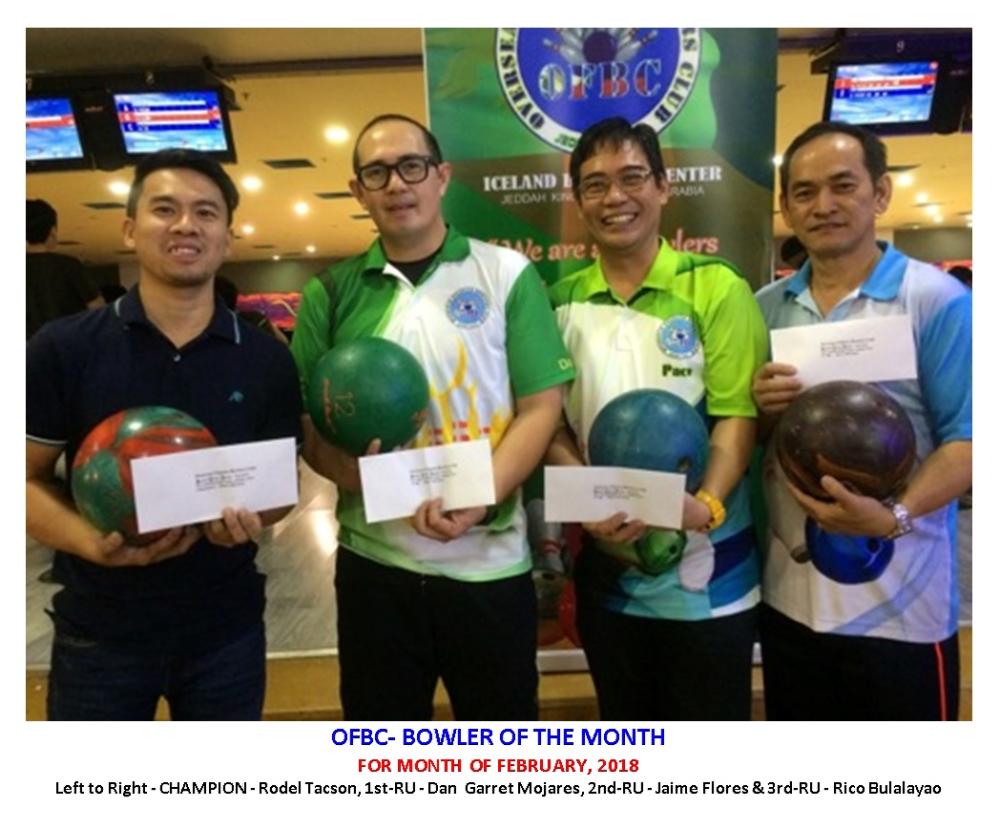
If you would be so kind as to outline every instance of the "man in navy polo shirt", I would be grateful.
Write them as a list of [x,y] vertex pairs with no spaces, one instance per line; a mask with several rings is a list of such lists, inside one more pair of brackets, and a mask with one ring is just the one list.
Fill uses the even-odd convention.
[[164,405],[180,409],[206,424],[221,445],[301,435],[295,364],[284,346],[243,324],[214,296],[214,275],[230,248],[232,216],[239,200],[235,186],[219,164],[196,151],[170,150],[151,155],[136,168],[124,225],[125,245],[135,250],[139,264],[139,284],[111,306],[45,325],[29,343],[27,357],[27,525],[30,536],[57,550],[53,578],[64,587],[53,599],[54,638],[47,705],[49,719],[152,719],[159,697],[166,697],[173,719],[256,719],[262,712],[265,674],[264,578],[254,567],[255,536],[289,509],[259,513],[228,509],[221,519],[198,526],[178,527],[150,546],[130,547],[117,532],[104,536],[77,512],[67,492],[54,479],[55,462],[64,449],[70,465],[84,435],[109,415],[133,406]]

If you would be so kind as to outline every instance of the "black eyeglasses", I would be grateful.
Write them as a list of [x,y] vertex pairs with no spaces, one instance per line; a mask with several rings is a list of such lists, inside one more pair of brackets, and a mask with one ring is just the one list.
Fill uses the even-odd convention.
[[612,183],[616,184],[621,191],[628,193],[639,192],[654,173],[650,170],[637,170],[628,170],[614,177],[601,176],[585,179],[579,186],[580,195],[585,200],[598,200],[604,198],[610,190]]
[[387,164],[383,162],[375,162],[361,168],[358,172],[358,178],[362,186],[369,191],[381,190],[387,186],[394,171],[403,181],[410,184],[420,183],[428,177],[430,167],[439,165],[437,160],[430,156],[404,156],[394,164]]

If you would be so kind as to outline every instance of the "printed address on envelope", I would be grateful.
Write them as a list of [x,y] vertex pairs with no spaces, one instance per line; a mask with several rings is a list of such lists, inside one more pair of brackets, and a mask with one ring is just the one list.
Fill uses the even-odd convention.
[[424,501],[442,497],[444,510],[493,505],[496,501],[494,485],[491,447],[489,441],[484,439],[369,456],[358,458],[366,520],[371,523],[413,516]]
[[851,380],[871,382],[912,379],[917,376],[916,356],[911,318],[905,314],[776,329],[771,331],[772,361],[796,366],[798,379],[807,387],[828,381]]
[[630,520],[641,520],[651,526],[666,528],[681,528],[685,490],[685,476],[680,474],[611,467],[567,466],[545,466],[545,502],[544,513],[546,522],[600,522],[619,512],[624,512]]
[[131,462],[138,528],[142,532],[189,525],[218,518],[226,507],[245,508],[255,512],[295,504],[298,499],[298,477],[294,437],[236,444],[136,459]]

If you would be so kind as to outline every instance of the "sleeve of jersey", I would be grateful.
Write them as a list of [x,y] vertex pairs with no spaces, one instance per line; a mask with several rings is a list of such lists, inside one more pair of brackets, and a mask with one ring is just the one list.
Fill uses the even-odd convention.
[[920,331],[918,346],[918,369],[921,388],[929,413],[936,444],[972,439],[972,314],[971,293],[963,292],[941,308]]
[[572,380],[576,374],[572,360],[561,338],[545,287],[535,268],[529,264],[518,276],[506,301],[506,345],[509,371],[514,397],[524,397]]
[[705,352],[705,379],[708,414],[715,417],[756,417],[757,413],[751,394],[752,377],[759,366],[766,360],[768,348],[767,330],[759,307],[747,282],[740,277],[734,276],[721,284],[706,309],[702,335]]
[[298,375],[301,398],[304,402],[309,380],[317,363],[331,346],[330,336],[331,328],[331,304],[329,295],[322,281],[314,276],[307,283],[303,291],[291,345],[291,350]]
[[66,442],[68,435],[64,415],[68,410],[61,381],[65,374],[59,363],[58,351],[47,329],[44,328],[27,342],[26,369],[26,435],[28,440],[53,445],[60,445]]

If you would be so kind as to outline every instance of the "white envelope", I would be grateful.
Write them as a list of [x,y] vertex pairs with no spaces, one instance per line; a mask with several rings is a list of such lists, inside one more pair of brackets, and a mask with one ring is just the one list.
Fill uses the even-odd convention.
[[194,524],[219,518],[225,507],[245,508],[255,512],[295,504],[298,500],[298,478],[294,437],[229,445],[131,460],[138,529],[143,532]]
[[843,380],[871,382],[912,379],[917,376],[916,354],[910,315],[895,315],[771,330],[772,361],[794,365],[797,369],[797,378],[807,387],[828,381]]
[[545,483],[544,513],[546,522],[600,522],[619,512],[625,512],[629,520],[641,520],[648,525],[663,528],[680,528],[682,524],[686,477],[679,474],[611,467],[571,466],[545,466]]
[[423,501],[442,497],[444,510],[493,505],[496,501],[494,485],[491,445],[484,439],[362,457],[359,464],[366,521],[372,523],[412,516]]

